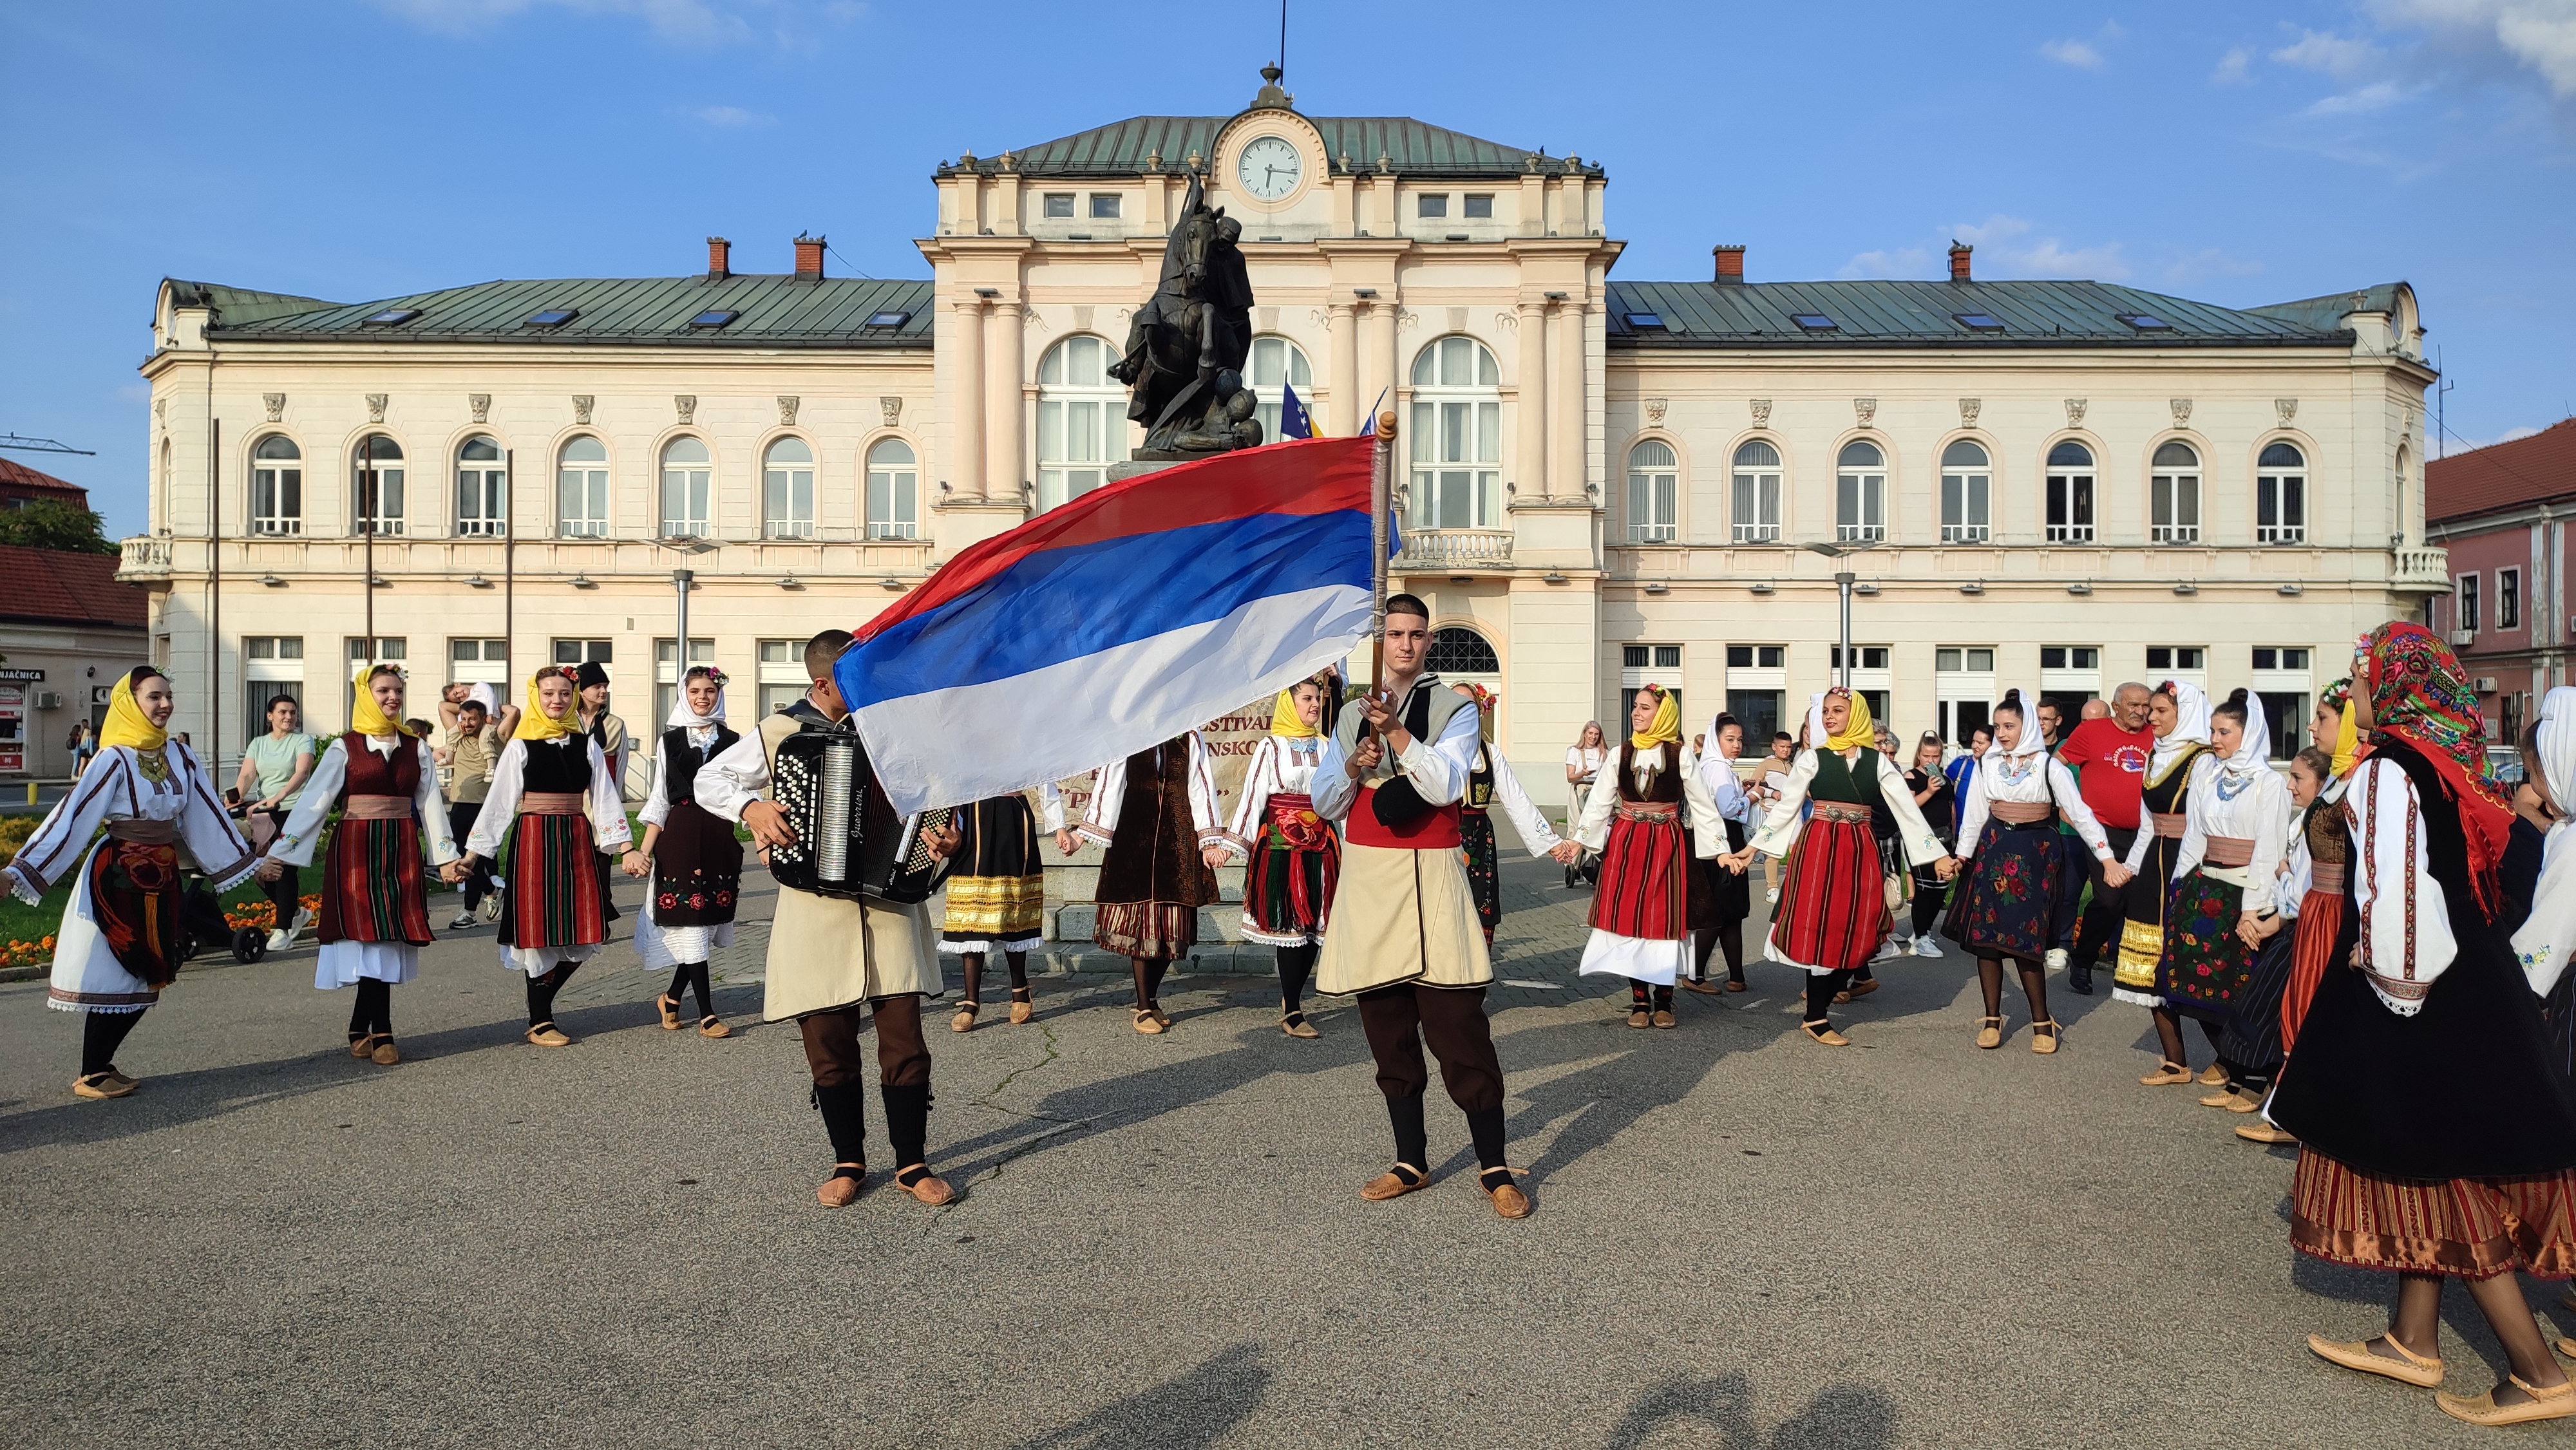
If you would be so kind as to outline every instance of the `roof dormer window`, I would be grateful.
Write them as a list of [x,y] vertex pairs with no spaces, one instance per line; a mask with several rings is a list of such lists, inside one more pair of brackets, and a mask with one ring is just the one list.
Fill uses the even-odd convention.
[[408,322],[420,315],[419,309],[394,307],[386,308],[370,314],[362,319],[362,324],[369,326],[397,326]]

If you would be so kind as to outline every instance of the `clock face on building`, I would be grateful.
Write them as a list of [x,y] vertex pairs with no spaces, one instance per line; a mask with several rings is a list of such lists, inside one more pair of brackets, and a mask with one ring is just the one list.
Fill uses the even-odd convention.
[[1243,147],[1238,156],[1238,179],[1243,189],[1253,198],[1266,202],[1279,200],[1297,187],[1302,169],[1302,153],[1291,142],[1276,136],[1264,136],[1252,140]]

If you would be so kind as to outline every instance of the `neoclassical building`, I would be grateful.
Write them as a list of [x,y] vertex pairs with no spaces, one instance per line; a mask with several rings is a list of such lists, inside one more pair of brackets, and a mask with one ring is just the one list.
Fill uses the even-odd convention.
[[1107,376],[1193,170],[1242,227],[1258,303],[1252,379],[1269,423],[1291,387],[1328,432],[1391,408],[1403,427],[1406,585],[1433,602],[1443,667],[1501,690],[1501,740],[1542,798],[1562,792],[1561,753],[1587,719],[1611,720],[1646,682],[1678,688],[1694,723],[1725,707],[1768,729],[1837,670],[1838,570],[1854,575],[1853,678],[1900,731],[1963,730],[2014,684],[2074,697],[2141,676],[2253,685],[2295,719],[2361,630],[2452,587],[2443,551],[2423,540],[2423,326],[2406,283],[2241,311],[2100,282],[1979,280],[1963,247],[1942,279],[1764,283],[1740,246],[1718,246],[1702,280],[1617,281],[1604,166],[1395,118],[1307,116],[1274,83],[1232,117],[1146,117],[935,167],[920,281],[828,277],[819,237],[752,251],[711,238],[703,269],[663,278],[502,281],[351,304],[172,279],[153,313],[150,532],[125,542],[122,576],[151,586],[153,647],[179,683],[188,727],[230,756],[269,694],[305,694],[316,729],[340,726],[352,661],[399,658],[418,679],[512,680],[544,660],[607,659],[629,720],[660,719],[678,666],[675,569],[689,570],[689,651],[737,678],[736,709],[794,695],[803,637],[864,619],[959,549],[1099,486],[1137,437]]

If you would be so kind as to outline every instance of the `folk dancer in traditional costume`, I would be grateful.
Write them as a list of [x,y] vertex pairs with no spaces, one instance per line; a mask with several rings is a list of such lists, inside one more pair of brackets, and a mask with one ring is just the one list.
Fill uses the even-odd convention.
[[[2274,900],[2283,925],[2260,945],[2245,987],[2239,992],[2218,1044],[2222,1063],[2237,1065],[2254,1084],[2276,1083],[2296,1026],[2289,994],[2299,969],[2304,938],[2311,934],[2304,920],[2307,906],[2318,897],[2314,887],[2316,860],[2310,837],[2312,827],[2322,818],[2333,835],[2343,833],[2339,816],[2331,805],[2321,804],[2325,787],[2336,779],[2331,757],[2321,748],[2310,745],[2294,756],[2286,778],[2292,812]],[[2201,1101],[2249,1116],[2264,1107],[2265,1097],[2238,1091],[2233,1078],[2228,1086]],[[2267,1145],[2295,1143],[2294,1136],[2258,1119],[2236,1127],[2237,1137]],[[2328,930],[2340,916],[2328,914]],[[2305,1001],[2300,1002],[2296,1015],[2304,1015]],[[2340,892],[2341,875],[2333,877]]]
[[[1975,1040],[1979,1049],[1999,1049],[2005,1037],[2001,998],[2003,960],[2014,960],[2031,1010],[2034,1053],[2055,1054],[2062,1030],[2046,1005],[2046,960],[2060,938],[2062,923],[2078,913],[2082,877],[2065,872],[2063,855],[2070,838],[2088,850],[2116,889],[2128,879],[2071,774],[2042,740],[2032,718],[2038,692],[2013,689],[1994,708],[1992,746],[1972,779],[1957,839],[1962,864],[1973,862],[1967,884],[1950,913],[1946,931],[1976,958],[1985,1011]],[[2071,838],[2059,832],[2060,817],[2076,832]]]
[[710,973],[712,951],[731,945],[734,936],[744,853],[731,825],[696,802],[696,773],[741,739],[725,722],[722,673],[709,665],[689,668],[655,753],[653,781],[637,818],[645,830],[641,845],[626,852],[621,866],[629,877],[652,877],[634,940],[643,966],[648,971],[672,970],[671,983],[654,1004],[664,1030],[678,1030],[683,1024],[680,1009],[683,990],[694,993],[701,1037],[727,1038],[731,1031],[712,1008]]
[[[2141,827],[2123,864],[2151,881],[2151,885],[2126,892],[2127,905],[2114,977],[2113,998],[2150,1008],[2162,1056],[2159,1069],[2140,1080],[2149,1087],[2193,1082],[2178,1017],[2157,987],[2157,967],[2163,955],[2173,883],[2187,823],[2187,804],[2193,784],[2216,768],[2217,758],[2210,754],[2210,714],[2207,696],[2195,683],[2171,680],[2151,691],[2149,721],[2156,740],[2141,786]],[[2217,1086],[2224,1082],[2224,1071],[2213,1064],[2202,1085]],[[2202,1023],[2214,1053],[2219,1030],[2214,1023]]]
[[[1027,974],[1027,954],[1043,943],[1045,886],[1036,815],[1024,793],[1016,792],[975,802],[955,814],[963,838],[945,888],[945,915],[938,951],[962,959],[965,992],[950,1022],[951,1031],[966,1032],[975,1026],[983,980],[994,952],[1004,955],[1009,979],[1009,1022],[1024,1025],[1035,1016],[1032,989]],[[1061,820],[1061,804],[1051,783],[1041,788],[1041,801]]]
[[2529,913],[2513,933],[2511,943],[2535,991],[2544,1001],[2549,1018],[2553,1065],[2566,1072],[2571,1066],[2571,1039],[2576,1037],[2566,969],[2571,952],[2576,950],[2576,687],[2558,686],[2544,696],[2538,717],[2529,731],[2527,783],[2540,791],[2539,806],[2555,820],[2543,837],[2543,858]]
[[1320,1035],[1302,1012],[1302,999],[1324,937],[1341,868],[1341,842],[1333,826],[1316,811],[1313,795],[1316,767],[1322,756],[1327,689],[1320,679],[1308,679],[1282,691],[1275,703],[1270,733],[1257,743],[1246,768],[1237,813],[1221,846],[1206,856],[1211,868],[1230,858],[1247,865],[1241,926],[1245,939],[1274,947],[1281,994],[1280,1029],[1291,1038],[1311,1039]]
[[2512,816],[2506,796],[2485,774],[2483,721],[2459,660],[2438,637],[2416,624],[2388,623],[2366,636],[2353,683],[2358,725],[2374,748],[2355,769],[2340,808],[2353,836],[2346,923],[2335,955],[2359,970],[2326,970],[2299,1029],[2269,1116],[2302,1144],[2291,1193],[2291,1245],[2316,1258],[2400,1275],[2396,1311],[2384,1335],[2354,1344],[2310,1336],[2310,1348],[2335,1363],[2428,1389],[2444,1381],[2438,1338],[2443,1275],[2463,1278],[2509,1359],[2509,1376],[2476,1399],[2436,1394],[2441,1410],[2472,1423],[2499,1424],[2576,1415],[2576,1391],[2545,1343],[2513,1271],[2561,1280],[2576,1273],[2576,1091],[2552,1065],[2536,992],[2495,920],[2502,903],[2499,871]]
[[1171,961],[1187,956],[1197,941],[1198,909],[1217,899],[1217,885],[1207,860],[1220,857],[1225,825],[1216,814],[1216,791],[1203,738],[1195,730],[1098,768],[1095,787],[1076,832],[1058,834],[1059,849],[1072,854],[1074,834],[1105,848],[1096,893],[1095,943],[1105,950],[1131,959],[1135,990],[1135,1031],[1157,1036],[1170,1028],[1172,1018],[1159,1007],[1158,991]]
[[1506,758],[1495,750],[1495,715],[1498,698],[1481,685],[1454,684],[1450,688],[1476,702],[1479,720],[1479,740],[1475,764],[1460,806],[1463,853],[1480,920],[1489,949],[1502,914],[1499,880],[1499,851],[1489,812],[1498,806],[1510,820],[1532,858],[1553,857],[1560,839],[1525,792]]
[[1493,974],[1463,863],[1459,808],[1476,755],[1479,725],[1470,703],[1423,668],[1429,639],[1428,608],[1417,596],[1398,593],[1385,603],[1382,644],[1385,691],[1346,703],[1317,763],[1314,796],[1318,814],[1343,823],[1344,865],[1316,973],[1320,992],[1356,996],[1395,1139],[1395,1164],[1360,1190],[1364,1200],[1385,1201],[1427,1186],[1430,1160],[1424,1123],[1425,1044],[1439,1061],[1448,1095],[1465,1113],[1480,1168],[1479,1183],[1503,1218],[1525,1218],[1533,1208],[1505,1157],[1503,1081],[1483,1003]]
[[[74,790],[56,804],[0,874],[0,883],[35,905],[53,885],[76,871],[76,882],[56,937],[48,1007],[86,1014],[81,1067],[71,1089],[78,1098],[122,1098],[141,1081],[115,1070],[115,1050],[175,976],[188,939],[179,866],[190,858],[217,891],[225,890],[253,874],[257,856],[233,826],[205,770],[185,744],[169,739],[164,729],[176,703],[168,679],[150,666],[138,666],[114,685],[98,754],[84,770]],[[104,826],[105,836],[81,855]]]
[[[622,805],[626,765],[631,743],[626,723],[609,709],[610,683],[604,664],[587,660],[573,669],[579,690],[579,725],[599,746],[605,763],[610,796]],[[599,893],[605,921],[614,922],[623,914],[615,905],[610,892],[611,853],[605,850],[596,855],[595,866],[600,880]]]
[[[349,730],[325,748],[295,810],[268,851],[262,870],[308,866],[334,806],[341,812],[325,860],[314,986],[320,990],[356,988],[348,1038],[349,1055],[389,1066],[401,1060],[390,1027],[390,989],[416,976],[420,949],[433,940],[427,915],[427,868],[437,868],[442,880],[460,880],[459,853],[438,786],[433,748],[401,726],[406,681],[395,666],[378,663],[358,673]],[[424,832],[429,845],[425,863],[421,843]]]
[[[874,1022],[881,1093],[899,1186],[921,1203],[938,1207],[956,1194],[926,1163],[927,1116],[931,1105],[931,1059],[922,1030],[922,1000],[944,990],[927,905],[832,897],[781,887],[773,920],[766,969],[764,1019],[797,1022],[812,1080],[813,1096],[837,1160],[833,1173],[815,1192],[825,1207],[844,1207],[858,1196],[866,1177],[863,1067],[858,1045],[863,1003]],[[763,848],[794,843],[795,827],[766,795],[778,743],[802,729],[850,729],[849,711],[833,677],[835,661],[852,640],[846,631],[828,630],[810,639],[802,657],[811,688],[796,705],[763,718],[757,730],[699,769],[696,785],[700,805],[721,818],[741,821]],[[933,856],[948,857],[962,844],[961,832],[924,835]]]
[[1681,742],[1678,699],[1650,684],[1631,702],[1631,733],[1603,769],[1585,805],[1576,840],[1602,856],[1601,876],[1588,920],[1591,930],[1578,973],[1626,977],[1631,988],[1630,1028],[1672,1028],[1674,983],[1693,968],[1693,927],[1714,923],[1710,886],[1694,860],[1715,860],[1727,835],[1696,758]]
[[525,1039],[540,1047],[563,1047],[573,1042],[554,1022],[554,1001],[561,988],[609,937],[605,878],[594,861],[629,844],[631,834],[606,756],[594,738],[579,727],[575,673],[569,667],[551,666],[531,676],[525,710],[496,764],[490,787],[466,845],[466,872],[509,851],[497,945],[502,966],[525,974],[529,1022]]
[[2278,866],[2283,858],[2290,814],[2287,785],[2271,765],[2268,719],[2241,688],[2210,712],[2213,768],[2195,774],[2186,802],[2186,828],[2171,880],[2157,986],[2170,1012],[2200,1021],[2218,1050],[2216,1091],[2202,1099],[2204,1105],[2226,1107],[2232,1098],[2260,1099],[2269,1082],[2253,1065],[2230,1058],[2225,1041],[2225,1025],[2253,975],[2259,951],[2282,927],[2276,904]]
[[1799,752],[1774,804],[1749,845],[1725,858],[1730,870],[1744,870],[1757,852],[1782,861],[1783,883],[1765,947],[1766,959],[1797,967],[1809,973],[1803,1030],[1818,1043],[1839,1047],[1850,1042],[1830,1025],[1829,1006],[1890,933],[1891,919],[1872,822],[1872,808],[1883,801],[1899,822],[1903,851],[1913,866],[1932,865],[1943,882],[1952,878],[1958,864],[1938,841],[1905,787],[1901,770],[1878,751],[1865,699],[1838,687],[1812,699],[1808,735],[1820,745]]
[[1742,925],[1750,913],[1751,887],[1749,875],[1724,868],[1724,856],[1742,851],[1759,816],[1759,804],[1735,772],[1734,761],[1741,756],[1745,743],[1744,726],[1731,714],[1719,713],[1705,734],[1710,748],[1698,761],[1698,772],[1725,830],[1725,851],[1706,859],[1694,858],[1690,867],[1705,878],[1708,901],[1707,925],[1694,928],[1694,950],[1690,975],[1681,985],[1696,993],[1717,994],[1722,989],[1708,983],[1707,968],[1712,953],[1722,948],[1729,972],[1722,991],[1735,994],[1746,990]]

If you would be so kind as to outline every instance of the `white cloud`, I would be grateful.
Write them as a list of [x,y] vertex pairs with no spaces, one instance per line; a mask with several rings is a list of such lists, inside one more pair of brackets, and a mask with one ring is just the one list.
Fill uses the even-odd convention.
[[[2069,248],[2059,237],[2033,237],[2034,224],[2023,218],[1996,214],[1979,223],[1960,223],[1940,230],[1936,235],[1975,247],[1974,270],[1981,276],[2001,278],[2075,278],[2118,281],[2130,277],[2132,270],[2119,243]],[[1946,245],[1928,240],[1922,243],[1885,248],[1857,254],[1838,271],[1843,278],[1934,278],[1946,275]]]
[[2068,66],[2085,69],[2101,69],[2105,63],[2101,52],[2088,42],[2070,39],[2045,41],[2038,49],[2044,57]]
[[2513,63],[2538,73],[2560,99],[2576,98],[2576,0],[2375,0],[2372,9],[2392,22],[2476,38],[2497,48]]
[[2405,86],[2390,80],[2381,80],[2351,91],[2322,98],[2304,109],[2303,114],[2314,116],[2357,115],[2384,109],[2412,96],[2418,88]]
[[2340,79],[2351,79],[2376,67],[2384,55],[2379,48],[2366,42],[2319,31],[2302,31],[2301,39],[2271,52],[2271,58],[2282,63],[2322,72]]
[[813,43],[816,24],[846,24],[864,18],[868,9],[862,0],[371,0],[380,8],[430,30],[453,35],[477,35],[517,16],[543,7],[585,16],[640,19],[660,40],[697,46],[726,44],[766,38],[788,47],[807,47]]
[[2249,69],[2252,53],[2248,47],[2234,47],[2224,54],[2210,76],[2210,82],[2218,84],[2242,84],[2250,81]]
[[689,112],[691,116],[709,125],[726,128],[763,127],[776,124],[776,116],[727,105],[711,105],[696,108]]
[[2528,426],[2517,426],[2505,430],[2494,437],[2482,440],[2435,438],[2433,452],[2435,457],[2443,457],[2537,435],[2542,429]]

